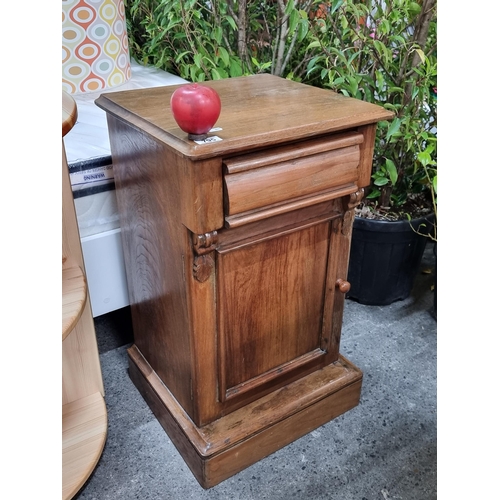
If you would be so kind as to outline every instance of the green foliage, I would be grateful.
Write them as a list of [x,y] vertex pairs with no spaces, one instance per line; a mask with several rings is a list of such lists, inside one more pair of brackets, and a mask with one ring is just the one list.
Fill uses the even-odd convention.
[[191,81],[200,81],[233,77],[262,72],[268,72],[381,105],[395,113],[395,120],[380,123],[377,129],[372,184],[367,197],[379,205],[393,208],[404,207],[410,197],[426,196],[437,204],[437,17],[436,0],[312,0],[125,0],[131,53],[140,62],[157,66]]
[[234,19],[230,16],[226,2],[208,2],[193,0],[182,1],[170,0],[128,0],[126,7],[129,38],[131,39],[131,53],[140,63],[153,65],[178,75],[190,81],[200,81],[240,76],[250,72],[235,53],[234,48],[235,34],[237,30]]
[[[131,53],[136,60],[144,64],[150,64],[176,74],[190,81],[200,81],[233,77],[261,72],[270,72],[282,75],[292,55],[295,44],[303,42],[308,32],[309,22],[306,11],[298,8],[299,0],[278,1],[244,0],[237,1],[173,0],[125,0],[127,23]],[[314,0],[305,0],[304,6],[312,5]]]
[[[419,1],[395,0],[355,2],[347,1],[335,2],[327,18],[329,29],[325,30],[320,26],[313,26],[310,33],[308,50],[311,55],[307,68],[307,83],[330,88],[346,95],[381,105],[395,113],[395,119],[390,122],[381,122],[378,127],[374,159],[373,186],[367,198],[377,199],[381,206],[399,207],[405,205],[409,196],[433,190],[436,169],[429,170],[430,165],[436,165],[437,116],[437,99],[434,92],[437,87],[437,45],[436,40],[437,18],[435,1]],[[425,150],[426,166],[421,162]]]

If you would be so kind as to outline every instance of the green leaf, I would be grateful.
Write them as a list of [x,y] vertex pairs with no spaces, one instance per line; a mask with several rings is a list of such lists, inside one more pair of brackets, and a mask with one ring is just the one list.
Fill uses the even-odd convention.
[[418,152],[417,158],[424,167],[430,164],[432,160],[431,156],[428,150],[427,149],[423,151],[419,153]]
[[415,49],[415,50],[419,56],[421,60],[422,63],[425,62],[425,54],[423,50],[419,48]]
[[226,20],[230,25],[233,29],[235,31],[237,31],[237,26],[235,22],[235,21],[232,16],[228,15],[227,15],[224,17]]
[[287,4],[285,8],[285,15],[290,15],[292,11],[293,11],[295,6],[294,4],[294,0],[288,0]]
[[409,11],[414,15],[419,14],[421,10],[421,6],[418,3],[414,2],[410,2],[409,7]]
[[218,48],[219,55],[226,66],[229,66],[229,54],[228,52],[224,47],[220,46]]
[[360,57],[361,52],[356,51],[350,56],[347,62],[347,66],[350,67],[351,67],[354,60]]
[[222,40],[222,28],[219,26],[218,26],[213,29],[213,36],[219,45],[220,44]]
[[198,53],[194,55],[194,61],[195,65],[199,68],[201,68],[202,54]]
[[397,169],[393,161],[387,158],[386,161],[385,166],[390,178],[391,182],[393,186],[396,185],[398,178],[398,174]]
[[301,19],[299,23],[298,32],[298,40],[301,41],[306,37],[309,29],[309,23],[307,19]]
[[382,34],[386,34],[390,32],[391,26],[388,20],[386,19],[385,19],[379,24],[378,28]]
[[377,52],[381,59],[387,63],[390,59],[390,57],[391,57],[387,48],[382,42],[378,40],[373,40],[373,44]]
[[179,33],[175,33],[173,37],[175,41],[179,40],[183,40],[187,38],[185,33],[183,32],[177,32]]
[[309,76],[309,73],[313,71],[315,68],[316,63],[319,58],[320,60],[320,56],[315,56],[308,62],[307,67],[307,73]]
[[212,68],[211,73],[213,81],[214,80],[218,80],[222,79],[222,78],[217,68]]
[[379,177],[374,180],[374,183],[375,185],[380,187],[381,186],[387,185],[389,182],[389,180],[387,178],[383,177]]
[[347,78],[347,79],[349,86],[349,90],[351,94],[352,97],[356,97],[358,90],[358,83],[355,77],[349,75]]
[[386,101],[383,105],[384,108],[389,110],[397,112],[398,111],[400,107],[399,105],[395,105],[387,102]]
[[386,140],[389,140],[393,135],[399,131],[401,124],[401,119],[399,118],[395,118],[391,123],[387,132],[386,136]]
[[229,76],[228,72],[223,68],[219,66],[217,69],[217,74],[218,72],[219,79],[227,79]]
[[190,80],[193,82],[197,81],[197,69],[198,69],[195,65],[191,65],[189,68],[190,76]]
[[380,190],[374,189],[366,196],[366,199],[374,199],[379,197],[381,193]]
[[178,54],[175,59],[175,62],[178,63],[182,60],[185,55],[190,54],[191,54],[191,51],[185,51]]
[[312,48],[321,47],[320,41],[318,40],[314,40],[308,45],[306,50],[308,50]]
[[231,77],[235,77],[242,76],[243,72],[242,73],[242,68],[240,60],[235,58],[231,58],[229,72]]
[[290,14],[289,21],[289,33],[294,33],[298,24],[300,19],[300,15],[298,11],[295,9],[293,9]]
[[331,14],[335,13],[340,6],[341,6],[344,1],[345,0],[336,0],[332,2],[330,9],[330,14]]

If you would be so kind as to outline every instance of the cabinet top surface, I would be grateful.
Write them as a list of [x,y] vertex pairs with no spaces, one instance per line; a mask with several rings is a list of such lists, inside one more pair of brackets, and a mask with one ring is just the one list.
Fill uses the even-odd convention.
[[379,106],[339,95],[333,91],[314,87],[267,74],[262,74],[201,83],[218,91],[222,105],[219,118],[215,126],[222,128],[208,136],[218,136],[222,141],[199,144],[187,138],[187,134],[180,129],[174,119],[170,107],[170,96],[180,85],[123,91],[103,94],[95,102],[98,107],[164,142],[184,156],[196,159],[203,159],[307,138],[391,119],[394,114]]

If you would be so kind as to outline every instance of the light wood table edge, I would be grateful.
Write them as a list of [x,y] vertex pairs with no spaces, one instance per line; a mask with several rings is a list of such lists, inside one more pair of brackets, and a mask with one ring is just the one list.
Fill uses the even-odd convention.
[[62,90],[62,138],[72,129],[76,122],[78,117],[78,112],[77,108],[76,103],[72,97],[66,92]]
[[87,283],[83,271],[78,265],[67,260],[62,269],[62,340],[64,340],[75,327],[84,310],[88,295]]
[[[69,373],[70,379],[66,388],[71,394],[71,399],[66,398],[67,403],[62,405],[62,499],[67,500],[73,498],[87,481],[101,457],[107,437],[108,419],[93,323],[90,307],[79,234],[69,179],[63,141],[63,243],[62,276],[62,328],[63,346],[63,357],[70,355],[69,364],[78,369]],[[62,99],[62,138],[69,132],[76,122],[78,114],[75,100],[63,90]],[[89,340],[94,335],[94,346]],[[63,393],[64,389],[64,365],[63,367]],[[65,209],[67,214],[65,223]]]
[[105,401],[99,391],[88,396],[62,406],[62,496],[63,500],[71,499],[82,487],[90,476],[101,456],[107,437],[107,427],[108,421]]

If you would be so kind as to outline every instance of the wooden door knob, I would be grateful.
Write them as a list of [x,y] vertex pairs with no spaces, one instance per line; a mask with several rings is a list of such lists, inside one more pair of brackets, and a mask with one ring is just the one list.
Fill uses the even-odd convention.
[[349,282],[345,280],[339,278],[336,282],[336,285],[342,293],[346,293],[350,290],[350,286],[351,286]]

